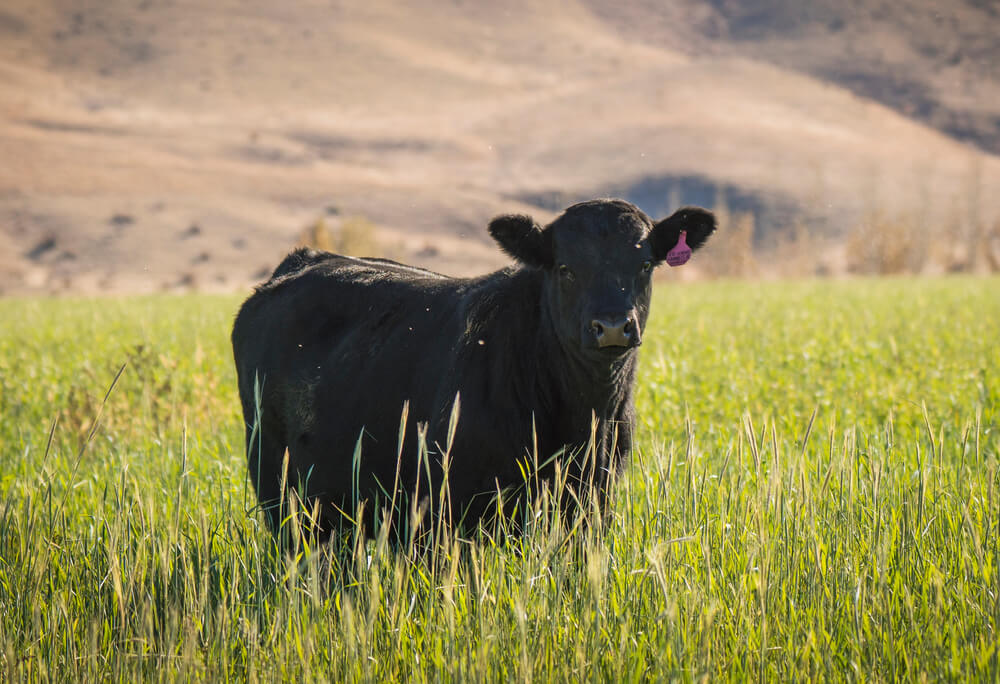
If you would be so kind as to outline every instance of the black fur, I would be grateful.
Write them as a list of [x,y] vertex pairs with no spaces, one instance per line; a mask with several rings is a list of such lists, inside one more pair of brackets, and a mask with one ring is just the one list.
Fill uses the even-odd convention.
[[[597,200],[573,206],[543,230],[529,217],[498,217],[488,229],[506,251],[526,265],[461,280],[381,259],[360,259],[309,250],[294,251],[240,308],[232,336],[247,438],[250,476],[275,532],[287,512],[280,507],[283,455],[289,450],[288,487],[321,504],[321,533],[335,531],[363,503],[365,530],[371,534],[394,498],[393,525],[417,503],[437,508],[449,420],[457,395],[460,399],[459,419],[450,452],[447,516],[467,531],[494,516],[497,492],[504,492],[504,516],[514,518],[527,467],[542,481],[551,483],[558,468],[569,477],[562,499],[566,507],[593,484],[601,509],[606,511],[608,484],[631,450],[634,419],[633,394],[639,333],[631,346],[599,347],[590,321],[626,316],[642,331],[647,317],[651,291],[650,268],[675,229],[688,229],[691,248],[699,248],[715,224],[708,211],[688,209],[653,228],[649,218],[623,201]],[[404,401],[409,403],[409,415],[397,474],[398,434]],[[596,466],[582,455],[596,418]],[[430,466],[417,463],[417,443],[425,426]],[[352,460],[360,438],[360,463]],[[258,425],[255,382],[260,396]]]

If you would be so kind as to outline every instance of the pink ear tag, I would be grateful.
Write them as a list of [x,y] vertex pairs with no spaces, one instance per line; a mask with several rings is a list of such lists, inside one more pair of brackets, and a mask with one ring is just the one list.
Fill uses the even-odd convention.
[[690,258],[692,251],[686,242],[686,230],[681,230],[677,244],[666,254],[666,262],[672,267],[680,266],[686,263]]

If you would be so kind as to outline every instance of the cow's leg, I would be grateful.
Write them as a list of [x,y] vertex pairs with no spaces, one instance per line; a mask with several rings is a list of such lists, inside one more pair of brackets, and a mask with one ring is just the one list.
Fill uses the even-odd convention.
[[281,489],[284,448],[283,439],[265,427],[258,431],[248,425],[247,430],[247,444],[248,474],[257,494],[258,501],[271,531],[277,536],[282,522],[287,516],[287,497],[282,495]]

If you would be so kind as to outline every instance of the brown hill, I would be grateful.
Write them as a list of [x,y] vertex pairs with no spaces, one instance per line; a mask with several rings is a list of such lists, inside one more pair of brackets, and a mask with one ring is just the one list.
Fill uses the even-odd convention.
[[1000,3],[981,0],[902,0],[755,0],[746,3],[733,0],[680,0],[665,7],[649,0],[624,0],[613,5],[590,0],[592,10],[623,33],[652,44],[669,46],[691,55],[708,50],[715,54],[740,55],[831,81],[995,154],[1000,150]]
[[386,253],[448,272],[477,272],[503,262],[485,237],[485,221],[500,211],[530,211],[542,216],[576,198],[609,194],[624,195],[657,214],[680,202],[725,203],[755,216],[754,237],[760,245],[798,223],[815,235],[842,233],[876,210],[928,227],[998,216],[997,200],[984,190],[1000,181],[1000,160],[880,104],[817,77],[818,68],[787,69],[780,56],[796,39],[807,53],[806,38],[744,40],[724,3],[682,3],[667,23],[654,3],[632,2],[613,18],[590,3],[505,3],[503,8],[479,3],[374,2],[363,8],[339,2],[223,0],[213,3],[43,0],[10,0],[0,16],[0,291],[236,289],[261,276],[298,238],[303,228],[321,218],[332,228],[361,215]]

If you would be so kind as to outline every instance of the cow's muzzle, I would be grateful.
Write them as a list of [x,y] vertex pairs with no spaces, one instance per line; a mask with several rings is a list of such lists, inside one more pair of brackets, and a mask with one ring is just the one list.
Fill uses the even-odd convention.
[[623,316],[594,318],[590,323],[589,330],[597,344],[598,348],[613,347],[631,348],[641,344],[641,334],[636,317],[633,312]]

